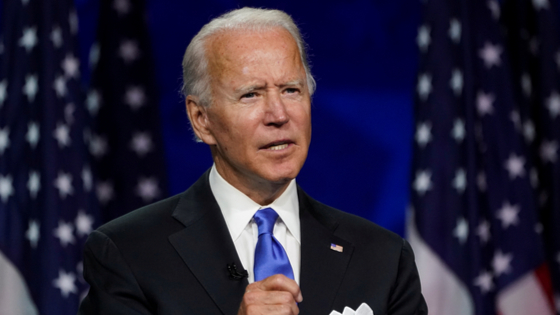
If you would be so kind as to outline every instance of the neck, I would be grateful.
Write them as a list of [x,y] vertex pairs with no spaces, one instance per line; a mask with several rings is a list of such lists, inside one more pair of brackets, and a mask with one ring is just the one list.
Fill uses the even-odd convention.
[[286,190],[292,179],[285,179],[277,182],[273,182],[260,178],[254,178],[251,176],[246,176],[242,174],[239,174],[227,168],[223,168],[220,164],[216,163],[216,169],[221,177],[227,182],[247,196],[256,203],[262,206],[269,205],[280,196]]

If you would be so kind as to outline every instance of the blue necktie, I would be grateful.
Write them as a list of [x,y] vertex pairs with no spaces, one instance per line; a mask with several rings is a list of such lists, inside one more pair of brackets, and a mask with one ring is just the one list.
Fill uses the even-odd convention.
[[259,281],[276,274],[283,274],[290,279],[294,279],[293,271],[287,255],[284,249],[277,239],[273,235],[273,231],[274,225],[279,215],[271,208],[266,208],[257,211],[253,218],[257,224],[259,233],[258,240],[255,251],[254,272],[255,281]]

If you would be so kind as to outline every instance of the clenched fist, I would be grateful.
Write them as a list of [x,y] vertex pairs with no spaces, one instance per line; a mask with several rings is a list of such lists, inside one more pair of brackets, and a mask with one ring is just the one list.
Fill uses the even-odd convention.
[[296,302],[301,302],[303,298],[299,287],[295,281],[281,274],[277,274],[257,282],[251,283],[247,287],[237,315],[259,315],[261,314],[274,315],[278,314],[295,315],[299,314],[299,309]]

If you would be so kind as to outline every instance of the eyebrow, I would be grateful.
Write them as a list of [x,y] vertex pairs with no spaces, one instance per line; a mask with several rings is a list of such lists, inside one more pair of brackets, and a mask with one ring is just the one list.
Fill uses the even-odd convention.
[[296,86],[303,86],[303,81],[298,79],[295,80],[291,81],[290,81],[286,83],[279,85],[279,87]]
[[[257,90],[262,90],[266,88],[268,84],[252,84],[254,85],[243,86],[236,89],[233,91],[237,94],[244,94]],[[277,86],[281,88],[291,86],[303,86],[303,81],[298,79],[281,84]]]
[[245,94],[252,91],[259,90],[266,88],[266,84],[252,84],[254,85],[243,86],[234,90],[235,93],[238,94]]

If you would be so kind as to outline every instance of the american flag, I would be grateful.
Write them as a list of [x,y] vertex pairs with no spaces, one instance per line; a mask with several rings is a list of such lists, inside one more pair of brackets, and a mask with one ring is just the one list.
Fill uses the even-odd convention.
[[500,2],[493,0],[426,0],[423,4],[423,19],[417,38],[420,54],[419,74],[416,89],[416,127],[414,149],[409,236],[415,251],[424,292],[431,314],[475,314],[479,315],[558,314],[559,297],[555,308],[551,279],[557,279],[560,268],[560,180],[558,150],[560,139],[560,38],[557,2],[546,0],[507,0]]
[[167,196],[167,183],[157,99],[155,75],[147,27],[145,19],[145,2],[124,0],[100,0],[99,28],[97,35],[97,43],[93,46],[90,56],[91,65],[94,69],[92,77],[92,87],[87,96],[86,105],[95,122],[89,148],[95,159],[94,170],[99,181],[96,187],[96,192],[102,208],[102,218],[104,222]]
[[77,52],[78,21],[72,0],[3,0],[2,33],[0,48],[0,314],[75,314],[81,297],[88,288],[82,277],[82,246],[88,234],[99,223],[86,144],[84,140],[86,113],[80,91],[80,65]]

